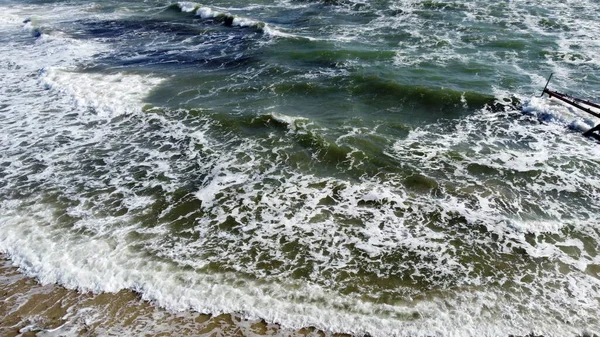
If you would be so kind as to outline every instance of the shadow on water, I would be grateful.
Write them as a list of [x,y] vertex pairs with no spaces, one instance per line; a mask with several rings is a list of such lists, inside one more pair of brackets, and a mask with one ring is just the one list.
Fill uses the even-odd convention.
[[[335,141],[347,131],[339,129],[352,119],[363,121],[362,128],[391,125],[416,126],[442,119],[458,118],[494,103],[494,97],[474,92],[464,92],[405,83],[401,78],[396,79],[373,75],[374,71],[342,65],[344,60],[359,59],[365,62],[383,62],[393,57],[392,52],[361,50],[342,50],[328,43],[299,40],[305,53],[294,53],[289,39],[275,40],[273,45],[263,48],[265,34],[255,27],[233,27],[220,19],[204,19],[191,15],[178,15],[173,18],[175,10],[170,6],[164,17],[106,20],[82,20],[75,22],[77,29],[72,35],[80,39],[99,39],[115,46],[112,53],[101,54],[95,59],[96,65],[86,71],[127,71],[143,73],[163,73],[170,76],[144,100],[152,105],[172,109],[202,109],[213,111],[208,118],[216,118],[223,135],[229,132],[263,141],[273,132],[279,135],[282,143],[292,141],[292,160],[296,166],[317,158],[329,172],[338,172],[340,167],[354,160],[364,163],[359,174],[375,175],[381,172],[396,172],[401,164],[384,154],[383,149],[390,145],[388,135],[379,135],[384,141],[371,136],[347,136],[344,142]],[[265,115],[267,106],[289,117],[308,118],[317,127],[289,133],[294,127]],[[274,57],[278,45],[287,46]]]
[[98,70],[115,69],[137,71],[145,69],[150,71],[169,72],[200,67],[209,69],[238,67],[254,62],[252,54],[263,34],[252,27],[229,27],[214,24],[214,20],[202,20],[196,17],[177,16],[176,20],[169,18],[145,18],[110,20],[81,20],[76,22],[77,30],[71,35],[78,39],[97,39],[114,46],[111,53],[100,54],[94,61]]
[[[474,92],[461,92],[448,89],[405,83],[402,78],[378,76],[373,70],[352,67],[344,64],[347,60],[360,60],[367,63],[385,62],[395,55],[390,51],[344,50],[325,42],[291,39],[297,43],[291,44],[290,38],[272,39],[255,27],[232,27],[221,19],[202,19],[188,13],[177,13],[173,5],[156,17],[97,21],[83,20],[75,22],[78,28],[73,35],[80,39],[99,39],[114,45],[113,52],[98,55],[94,66],[88,67],[87,71],[115,71],[150,72],[167,75],[169,79],[153,91],[147,101],[152,104],[168,101],[170,107],[197,108],[212,108],[217,106],[251,116],[263,114],[266,103],[273,102],[282,113],[317,118],[327,111],[327,117],[339,120],[363,116],[369,119],[391,119],[395,122],[417,125],[434,122],[441,118],[450,119],[459,117],[494,103],[494,97]],[[301,47],[301,53],[289,48],[299,43]],[[265,46],[264,41],[274,42]]]

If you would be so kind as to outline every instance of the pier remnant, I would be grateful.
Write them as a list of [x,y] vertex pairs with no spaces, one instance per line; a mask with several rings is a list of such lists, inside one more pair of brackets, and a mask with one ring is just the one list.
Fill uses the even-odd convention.
[[[600,104],[595,103],[588,100],[577,98],[572,96],[548,89],[548,85],[551,79],[553,74],[551,74],[548,79],[546,84],[540,97],[542,97],[545,93],[550,98],[554,97],[562,101],[587,113],[595,117],[600,118],[600,112],[594,111],[592,108],[600,110]],[[583,133],[584,136],[593,138],[600,141],[600,123]]]

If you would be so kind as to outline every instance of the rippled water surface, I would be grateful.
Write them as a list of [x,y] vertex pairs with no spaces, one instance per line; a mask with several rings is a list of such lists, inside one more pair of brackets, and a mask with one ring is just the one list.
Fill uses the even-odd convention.
[[191,310],[210,314],[235,313],[292,328],[312,326],[328,331],[385,336],[502,336],[535,332],[555,337],[600,332],[600,188],[598,143],[579,135],[599,121],[539,94],[549,74],[554,73],[550,88],[600,101],[600,26],[598,1],[498,1],[326,0],[170,2],[161,0],[133,1],[7,1],[0,2],[0,249],[30,277],[84,291],[115,292],[128,288],[167,310]]

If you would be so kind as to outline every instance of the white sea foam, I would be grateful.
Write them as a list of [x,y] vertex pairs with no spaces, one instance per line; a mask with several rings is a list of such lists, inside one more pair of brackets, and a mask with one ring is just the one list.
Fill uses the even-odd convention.
[[4,10],[0,16],[0,25],[6,27],[13,27],[24,21],[21,17],[15,14],[8,8],[3,8]]
[[[564,326],[548,325],[542,320],[529,323],[527,315],[515,315],[510,324],[495,317],[493,312],[501,308],[511,308],[511,299],[502,299],[501,295],[474,289],[467,292],[460,292],[442,302],[430,301],[416,301],[408,306],[397,306],[365,303],[355,298],[329,293],[320,287],[308,284],[296,284],[293,289],[272,284],[263,285],[248,281],[244,281],[244,287],[228,285],[230,279],[225,275],[204,275],[175,269],[168,264],[150,261],[130,249],[125,239],[128,231],[116,231],[107,236],[77,239],[65,237],[60,229],[53,226],[39,227],[39,221],[53,222],[52,210],[42,207],[33,210],[36,217],[18,215],[13,213],[4,216],[1,225],[3,230],[2,247],[23,270],[37,276],[42,283],[59,283],[69,287],[89,291],[114,292],[124,288],[130,288],[140,292],[145,299],[153,300],[166,307],[175,310],[191,308],[199,311],[212,313],[244,311],[250,317],[260,317],[280,322],[295,328],[313,324],[337,331],[357,333],[368,331],[376,336],[434,334],[449,336],[479,335],[490,336],[520,331],[524,326],[549,333],[564,333],[575,334],[581,332],[576,328],[565,330]],[[574,290],[580,292],[579,301],[583,300],[595,286],[570,278]],[[394,320],[394,315],[413,315],[414,312],[422,315],[422,319],[412,322]],[[576,304],[584,310],[594,308],[593,301],[587,300]],[[467,311],[448,311],[448,306],[460,306]],[[305,298],[310,301],[297,302],[293,298]],[[31,240],[36,240],[37,244],[35,250],[30,244]],[[539,305],[533,298],[529,305]],[[70,249],[56,249],[57,245]],[[475,312],[480,314],[474,317],[469,314]]]
[[308,123],[308,119],[304,118],[305,117],[289,116],[281,113],[275,112],[270,114],[270,118],[271,118],[279,122],[286,124],[289,129],[292,130],[297,130],[299,126],[299,125]]
[[208,18],[212,18],[222,13],[217,12],[214,12],[211,8],[205,7],[201,7],[197,9],[196,14],[197,15],[204,19]]
[[[193,124],[157,113],[140,114],[143,97],[162,79],[125,73],[99,74],[76,72],[73,66],[98,52],[96,47],[86,48],[85,54],[77,54],[70,39],[39,40],[33,50],[4,47],[1,53],[22,67],[17,71],[1,71],[9,86],[27,92],[17,98],[0,125],[11,132],[2,136],[6,180],[25,193],[29,188],[19,176],[43,190],[60,190],[60,200],[49,201],[34,193],[25,198],[7,197],[0,202],[0,248],[24,271],[45,283],[57,282],[71,288],[100,292],[133,289],[147,299],[173,310],[193,309],[208,313],[239,312],[296,328],[311,325],[334,331],[371,334],[375,336],[498,336],[533,331],[550,336],[577,335],[597,322],[599,277],[584,273],[588,265],[600,262],[582,240],[598,240],[597,206],[561,203],[571,193],[581,193],[589,200],[598,200],[600,180],[593,175],[599,152],[578,136],[567,132],[560,123],[537,124],[529,116],[495,114],[484,111],[460,120],[447,132],[439,125],[413,130],[406,139],[399,140],[386,152],[417,176],[435,180],[438,187],[429,192],[415,191],[399,174],[345,179],[301,173],[284,165],[291,142],[265,148],[260,142],[230,134],[222,140],[210,133],[211,123],[199,117]],[[177,221],[161,218],[182,200],[163,208],[155,198],[136,194],[151,188],[161,189],[154,197],[165,197],[196,182],[189,193],[202,202],[202,212],[185,215],[193,226],[185,229],[199,238],[176,237],[171,228]],[[354,286],[360,273],[381,281],[405,273],[409,285],[430,284],[431,292],[397,284],[380,291],[375,288],[344,294],[343,287]],[[544,100],[531,100],[524,110],[533,115],[552,114],[568,121],[573,112]],[[563,262],[570,270],[566,274],[535,264],[526,258]],[[103,162],[89,176],[75,173],[89,156]],[[161,214],[151,226],[141,225],[138,218],[151,212],[154,205]],[[580,239],[564,235],[554,243],[537,237],[569,233],[569,229],[586,234]],[[486,268],[488,258],[519,267],[498,271]],[[293,137],[298,118],[274,113],[272,117],[289,125]],[[465,251],[479,249],[484,262],[469,261]],[[204,175],[190,179],[184,170],[195,164]],[[54,46],[60,55],[53,64],[43,57]],[[336,139],[340,144],[359,133],[355,127]],[[150,177],[137,182],[130,177],[141,169]],[[123,214],[105,214],[106,208],[124,206]],[[384,291],[406,294],[387,302]],[[228,271],[205,272],[212,263]],[[265,267],[260,255],[278,263]],[[537,176],[524,187],[522,176]],[[522,249],[527,258],[512,253],[512,249]],[[45,68],[39,78],[26,76]],[[232,230],[215,230],[219,225],[229,225]],[[454,228],[436,228],[440,223]],[[21,158],[35,158],[34,164]],[[525,281],[533,275],[535,284]],[[366,288],[377,282],[363,282]]]
[[41,75],[41,81],[47,88],[68,96],[72,98],[75,105],[89,111],[91,109],[98,114],[100,118],[108,118],[141,110],[142,100],[152,88],[160,84],[162,79],[145,76],[118,73],[114,75],[81,73],[50,68],[43,71]]
[[178,5],[182,12],[193,12],[197,9],[199,5],[197,3],[191,2],[179,2]]
[[234,17],[232,24],[233,26],[248,27],[253,26],[257,24],[258,23],[254,21],[249,19],[237,17]]
[[231,19],[231,25],[237,27],[253,27],[272,37],[293,37],[298,38],[302,36],[286,33],[275,27],[266,23],[248,18],[230,14],[225,9],[215,9],[208,7],[196,6],[196,15],[204,19],[219,18],[227,17],[227,18]]
[[[502,300],[502,295],[482,290],[458,292],[451,298],[440,301],[411,301],[409,305],[375,304],[333,292],[320,286],[308,284],[254,283],[246,280],[242,286],[229,284],[237,276],[211,275],[181,270],[167,263],[147,259],[146,253],[129,249],[128,233],[142,233],[155,236],[157,247],[148,247],[152,251],[167,253],[159,247],[161,240],[168,232],[164,226],[148,230],[129,225],[117,230],[105,231],[117,223],[132,221],[127,216],[112,220],[105,218],[78,221],[77,227],[94,231],[92,238],[71,236],[55,223],[54,210],[46,205],[40,204],[23,215],[14,209],[3,215],[2,222],[1,248],[25,271],[48,283],[56,282],[72,288],[95,291],[116,291],[127,288],[140,292],[143,297],[173,310],[191,309],[213,313],[242,311],[249,317],[259,317],[282,323],[289,327],[313,325],[333,330],[359,333],[368,331],[375,336],[433,334],[448,336],[481,335],[488,336],[519,332],[525,327],[539,331],[577,334],[579,329],[556,325],[552,320],[531,322],[529,316],[516,315],[510,324],[496,314],[511,312],[514,299]],[[320,268],[352,265],[353,255],[344,247],[350,243],[375,259],[399,244],[423,253],[422,248],[448,250],[445,244],[435,244],[429,239],[442,237],[426,231],[416,236],[391,214],[371,213],[375,216],[362,233],[368,238],[361,240],[352,235],[340,233],[335,223],[327,220],[310,225],[305,220],[325,208],[318,203],[326,196],[332,196],[341,203],[334,211],[358,216],[371,212],[368,207],[358,206],[361,201],[393,201],[397,205],[406,205],[408,196],[373,182],[358,184],[330,181],[322,188],[309,187],[322,180],[309,176],[295,176],[280,187],[259,191],[244,188],[239,200],[248,201],[260,194],[263,198],[257,206],[264,220],[244,223],[249,235],[259,238],[280,233],[281,237],[303,238],[298,232],[318,232],[317,237],[330,239],[338,257],[313,252],[312,257]],[[208,261],[191,257],[207,243],[201,240],[169,251],[177,263],[200,268]],[[232,161],[213,170],[217,183],[202,188],[202,193],[207,193],[216,185],[222,193],[233,182],[249,184],[249,177],[235,180],[229,170],[241,168]],[[458,263],[448,254],[431,256],[444,262],[437,267],[449,275]],[[587,285],[580,279],[573,279],[573,289],[581,293],[577,298],[586,298],[593,293],[593,285]],[[288,212],[297,195],[304,195],[306,208],[294,215]],[[231,215],[240,220],[247,215],[243,209],[234,207],[229,213],[217,213],[219,220]],[[471,218],[478,215],[458,203],[452,208]],[[393,318],[411,316],[418,312],[421,318],[413,322]],[[20,203],[5,201],[2,210],[12,210]],[[200,222],[196,231],[209,234],[208,224]],[[464,307],[468,302],[467,311],[448,311],[448,306]],[[220,154],[222,164],[236,156]],[[556,251],[541,253],[529,252],[542,256],[555,256]],[[545,304],[528,299],[529,304],[545,308]],[[348,184],[335,195],[336,184]],[[270,246],[275,242],[260,240],[259,244]],[[242,147],[241,152],[253,152],[253,147]],[[376,228],[382,220],[385,224],[383,231]],[[250,266],[240,266],[242,271],[252,270]],[[593,303],[587,302],[583,308],[593,308]],[[480,313],[478,320],[471,317],[474,312]],[[209,200],[214,203],[216,193],[212,193]],[[260,181],[262,176],[253,176],[254,181]],[[218,179],[225,179],[228,183],[220,184]],[[233,238],[223,237],[224,243]],[[58,245],[69,249],[57,250]],[[40,228],[39,223],[50,224]]]
[[540,121],[558,123],[569,127],[574,130],[583,132],[588,130],[599,122],[598,119],[569,105],[554,99],[545,97],[532,97],[524,100],[522,111],[526,114],[531,115],[539,119]]

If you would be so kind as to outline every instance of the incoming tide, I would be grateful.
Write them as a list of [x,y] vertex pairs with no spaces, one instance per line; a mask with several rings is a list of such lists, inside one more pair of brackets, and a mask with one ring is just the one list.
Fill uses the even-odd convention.
[[[554,73],[550,88],[595,101],[600,100],[600,2],[593,0],[502,1],[366,0],[218,0],[202,2],[83,0],[2,0],[0,10],[0,251],[24,274],[43,284],[56,284],[79,292],[116,293],[131,291],[161,310],[219,315],[225,313],[295,329],[312,326],[327,333],[405,337],[428,336],[450,337],[523,335],[531,332],[558,337],[600,333],[600,145],[580,134],[600,121],[540,94],[549,74]],[[44,332],[48,336],[77,335],[79,330],[60,326]],[[102,316],[95,309],[76,313],[86,325]],[[119,333],[136,337],[143,332],[132,328]]]

